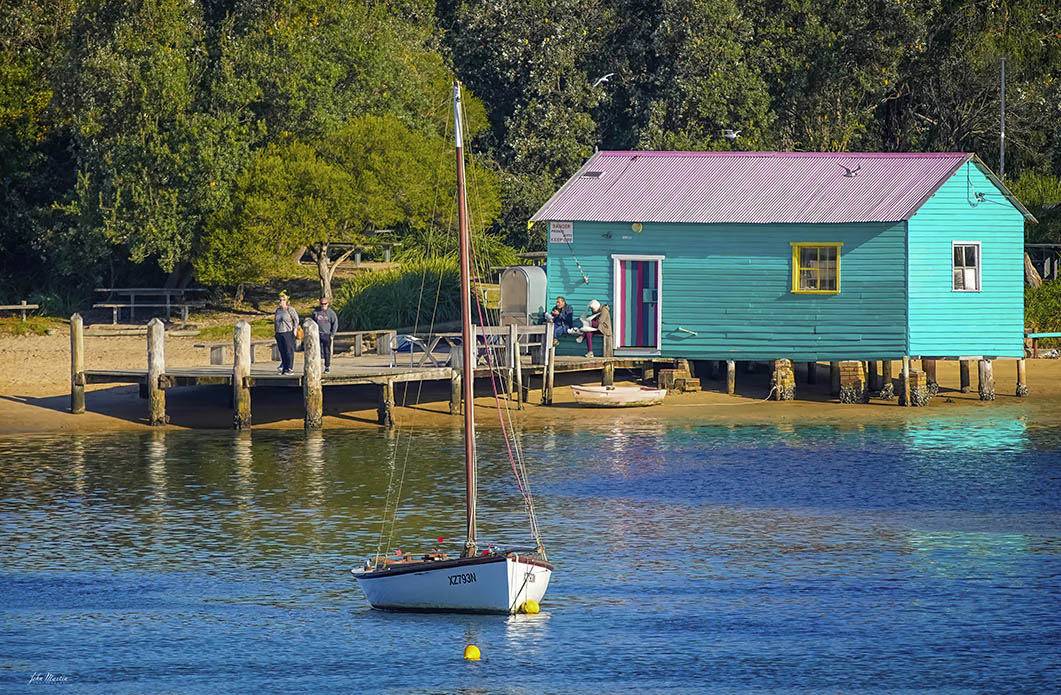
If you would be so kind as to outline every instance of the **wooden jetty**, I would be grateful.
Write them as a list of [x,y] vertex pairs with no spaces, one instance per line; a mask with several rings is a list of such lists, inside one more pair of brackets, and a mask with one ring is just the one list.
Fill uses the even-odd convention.
[[[377,346],[377,353],[333,359],[329,373],[323,373],[316,322],[307,320],[303,325],[305,336],[303,358],[292,374],[278,374],[274,363],[253,362],[251,358],[252,341],[249,324],[243,321],[235,326],[232,364],[208,364],[192,367],[167,367],[164,354],[165,331],[163,322],[155,317],[148,325],[147,340],[148,359],[145,368],[84,369],[84,333],[82,316],[74,314],[71,319],[71,413],[85,412],[85,386],[92,384],[138,383],[142,397],[148,400],[148,419],[152,425],[166,425],[165,394],[169,389],[197,386],[227,386],[232,389],[233,424],[238,430],[251,426],[251,389],[257,386],[302,388],[306,409],[306,428],[313,429],[321,427],[324,389],[335,386],[368,385],[378,388],[378,422],[383,425],[393,424],[394,386],[402,382],[449,381],[451,386],[450,414],[461,413],[461,370],[449,364],[459,364],[459,346],[450,346],[451,354],[411,353],[409,366],[395,363],[404,360],[404,353],[392,354],[388,346]],[[592,358],[556,356],[546,326],[516,327],[487,327],[486,334],[497,339],[489,354],[481,354],[474,378],[489,378],[491,373],[500,374],[504,393],[521,408],[529,396],[531,377],[539,380],[543,404],[551,404],[554,373],[600,371],[603,385],[612,384],[615,368],[645,369],[645,359]],[[485,345],[477,346],[481,353],[487,353]],[[437,346],[438,340],[426,341]]]

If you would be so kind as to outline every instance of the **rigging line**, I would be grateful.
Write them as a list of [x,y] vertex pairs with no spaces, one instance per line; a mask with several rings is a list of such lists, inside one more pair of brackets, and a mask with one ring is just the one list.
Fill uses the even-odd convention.
[[[484,330],[483,333],[484,343],[487,347],[487,359],[490,366],[491,383],[502,429],[505,439],[511,465],[526,506],[532,533],[540,552],[545,556],[544,548],[541,538],[529,485],[529,480],[512,419],[510,402],[505,401],[504,413],[508,415],[509,425],[506,429],[498,392],[497,381],[500,377],[500,368],[493,356],[493,351]],[[476,303],[481,326],[486,326],[483,316],[481,299],[483,295],[482,284],[478,278],[485,277],[485,264],[479,261],[480,256],[475,251],[475,244],[471,244],[473,262],[476,268]],[[479,194],[478,180],[472,172],[472,186],[480,228],[484,227],[481,205],[482,198]],[[515,358],[519,360],[518,343],[513,347],[516,351]],[[474,155],[469,151],[469,159],[474,162]],[[469,173],[474,168],[468,167]],[[516,452],[513,456],[513,446]]]

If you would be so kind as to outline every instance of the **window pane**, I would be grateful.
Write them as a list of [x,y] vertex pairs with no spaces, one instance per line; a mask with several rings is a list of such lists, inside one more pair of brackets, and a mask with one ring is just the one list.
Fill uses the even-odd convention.
[[965,257],[966,261],[965,266],[971,268],[975,268],[977,265],[977,246],[971,245],[966,247]]
[[978,290],[976,278],[976,268],[966,268],[964,271],[964,289],[971,290]]
[[964,266],[964,253],[963,251],[964,247],[960,246],[954,246],[953,251],[954,257],[953,264],[956,268]]
[[831,275],[823,275],[821,282],[821,289],[831,291],[836,290],[837,286],[835,273]]
[[817,284],[817,272],[813,270],[805,270],[801,269],[799,275],[799,289],[806,290],[814,290],[818,289]]
[[822,247],[821,252],[821,256],[823,261],[834,261],[835,263],[837,248],[835,247]]
[[818,249],[815,247],[800,247],[800,268],[809,268],[816,267],[818,260]]
[[964,289],[964,277],[962,269],[956,267],[953,271],[953,288],[957,290]]

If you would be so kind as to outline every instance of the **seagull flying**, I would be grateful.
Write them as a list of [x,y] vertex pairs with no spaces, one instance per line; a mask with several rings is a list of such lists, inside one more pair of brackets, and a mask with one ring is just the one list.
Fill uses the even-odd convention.
[[853,169],[842,164],[838,163],[838,166],[845,169],[844,177],[852,177],[856,176],[861,169],[861,164],[859,164]]
[[734,140],[738,138],[741,131],[740,130],[724,129],[722,133],[724,137],[730,140]]
[[592,87],[595,88],[599,85],[603,83],[608,81],[610,77],[611,77],[616,73],[609,73],[600,77],[593,83]]

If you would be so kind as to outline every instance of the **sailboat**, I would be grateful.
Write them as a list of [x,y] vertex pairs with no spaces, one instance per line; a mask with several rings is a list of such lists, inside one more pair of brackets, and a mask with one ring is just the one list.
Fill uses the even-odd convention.
[[[464,437],[465,451],[467,537],[460,557],[451,558],[437,550],[419,557],[377,557],[352,572],[371,606],[376,609],[447,612],[499,613],[536,612],[548,586],[553,567],[547,560],[540,542],[536,548],[489,548],[480,551],[476,535],[476,468],[474,402],[474,349],[464,349],[463,354]],[[462,305],[462,338],[464,347],[476,345],[471,322],[471,295],[470,246],[465,189],[461,96],[460,84],[455,82],[453,93],[456,152],[458,219]]]

